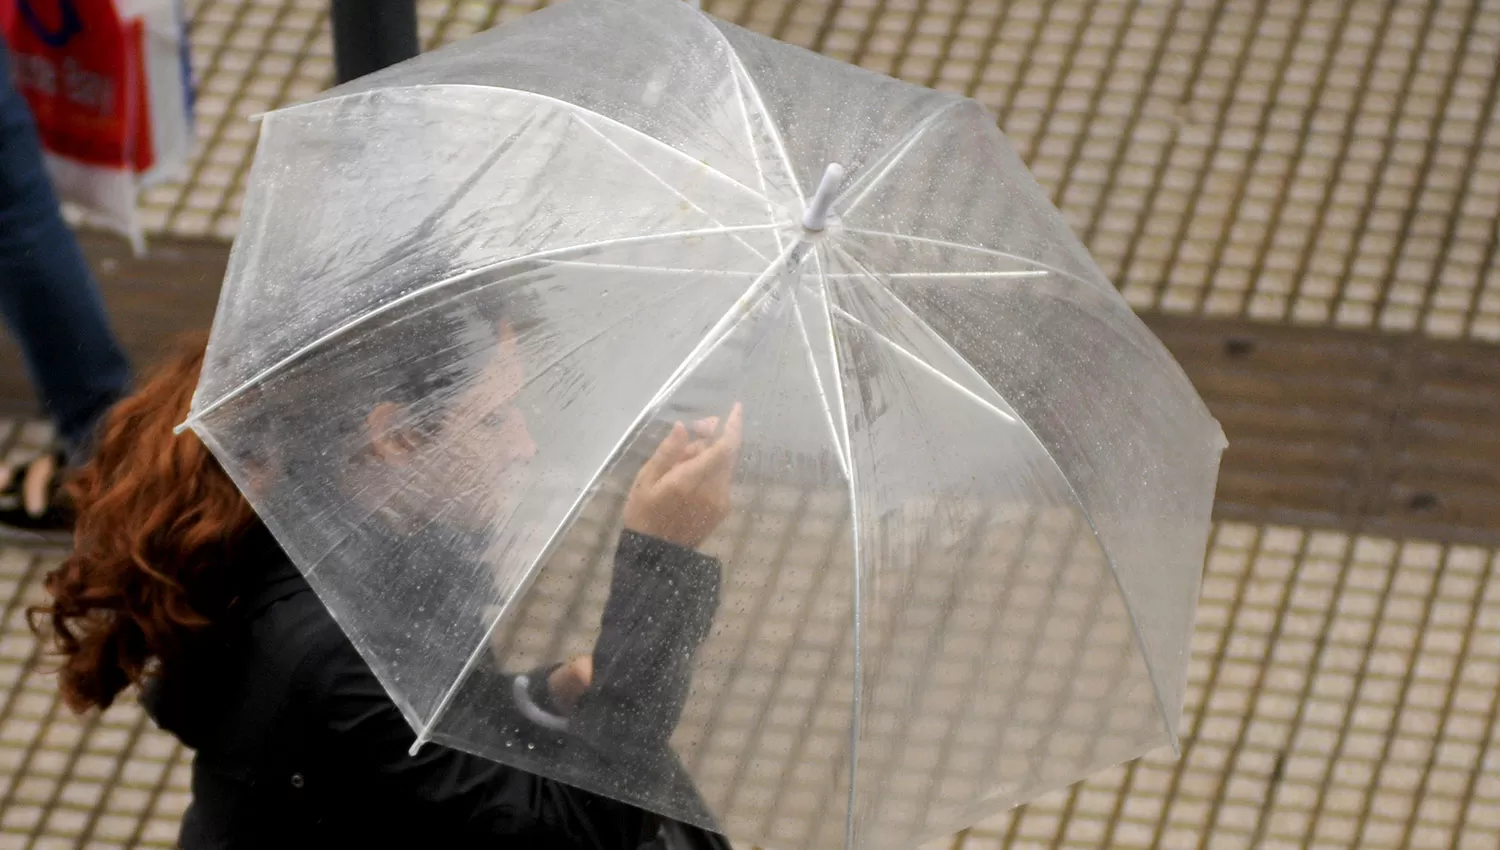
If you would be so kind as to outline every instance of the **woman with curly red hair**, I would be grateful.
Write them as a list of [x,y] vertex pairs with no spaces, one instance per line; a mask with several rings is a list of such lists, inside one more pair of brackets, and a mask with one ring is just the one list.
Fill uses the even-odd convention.
[[[400,712],[213,455],[190,433],[172,434],[187,413],[204,357],[204,338],[196,337],[110,413],[93,458],[70,485],[78,511],[75,551],[47,580],[52,603],[32,611],[33,625],[60,653],[59,686],[74,711],[106,709],[127,689],[137,686],[153,719],[195,750],[192,804],[183,820],[182,848],[381,846],[616,848],[727,848],[721,837],[519,770],[434,744],[408,755],[415,736]],[[557,727],[584,741],[592,728],[632,736],[664,751],[676,716],[633,719],[609,701],[634,687],[678,694],[676,712],[685,698],[689,659],[707,634],[718,600],[719,564],[693,549],[727,512],[729,475],[703,471],[732,469],[738,450],[738,409],[718,435],[675,426],[630,490],[603,627],[593,655],[521,676],[493,675],[494,705],[514,724],[561,719],[562,727],[537,726],[536,741],[556,740]],[[393,388],[386,414],[436,391],[430,369]],[[641,617],[654,594],[673,594],[684,617]],[[512,415],[497,441],[526,442],[524,421]],[[672,794],[696,799],[680,765]],[[431,438],[415,432],[398,436],[401,443]],[[495,326],[505,345],[508,325]],[[268,467],[290,459],[266,458]]]

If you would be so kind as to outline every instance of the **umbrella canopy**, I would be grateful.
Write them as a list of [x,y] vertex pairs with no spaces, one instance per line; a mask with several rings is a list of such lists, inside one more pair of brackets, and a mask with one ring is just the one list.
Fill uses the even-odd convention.
[[[424,741],[438,741],[773,847],[907,847],[1174,740],[1223,434],[1177,365],[1111,286],[981,107],[971,100],[902,83],[740,29],[673,0],[571,0],[266,116],[202,377],[188,422],[240,485]],[[721,417],[739,404],[742,436],[729,515],[699,547],[717,574],[699,581],[669,575],[642,599],[620,575],[621,504],[673,422]],[[495,671],[527,671],[589,651],[620,622],[647,644],[660,626],[700,619],[703,634],[610,658],[670,677],[594,671],[634,685],[614,734],[583,739],[554,715],[514,710],[526,691],[493,688]]]

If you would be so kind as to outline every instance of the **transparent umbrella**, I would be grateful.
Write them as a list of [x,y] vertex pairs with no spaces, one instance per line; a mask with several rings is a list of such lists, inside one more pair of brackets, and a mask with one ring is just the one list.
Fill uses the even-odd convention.
[[[752,34],[673,0],[567,0],[499,28],[262,117],[260,143],[202,377],[188,422],[239,484],[425,742],[454,746],[770,847],[908,847],[1175,740],[1222,435],[1181,370],[1104,277],[980,106],[970,100],[906,84]],[[728,510],[683,573],[651,538],[622,536],[621,505],[674,422],[697,422],[711,440],[738,403],[741,437]],[[593,654],[589,723],[538,694],[526,671]]]

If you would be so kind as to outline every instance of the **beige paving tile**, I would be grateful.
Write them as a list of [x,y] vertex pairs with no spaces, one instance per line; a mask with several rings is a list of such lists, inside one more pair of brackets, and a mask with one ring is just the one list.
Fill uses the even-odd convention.
[[[1140,309],[1500,341],[1500,87],[1500,6],[1451,0],[1270,0],[1258,3],[1160,3],[1153,0],[845,0],[707,0],[709,11],[769,34],[920,83],[973,95],[988,107],[1126,297]],[[1492,580],[1496,551],[1428,542],[1370,539],[1327,530],[1217,525],[1194,640],[1180,761],[1163,752],[1102,774],[931,846],[974,848],[1494,847],[1500,844],[1500,722],[1500,591]],[[187,754],[129,705],[85,722],[66,716],[41,674],[20,611],[38,598],[49,556],[0,547],[0,847],[168,847],[188,797]],[[191,0],[200,140],[187,183],[153,189],[143,199],[153,230],[174,235],[232,239],[255,133],[250,114],[307,96],[326,86],[333,72],[324,0]],[[420,5],[424,43],[445,43],[524,13],[534,4],[425,0]],[[774,705],[742,696],[684,721],[719,724],[703,770]],[[42,425],[0,421],[0,451],[13,460],[44,446],[51,436]],[[815,701],[817,664],[783,686],[779,699]],[[772,644],[808,638],[786,623],[768,622],[759,637]],[[746,664],[772,671],[782,658],[761,645]],[[555,603],[599,607],[602,597],[587,594]],[[544,655],[559,647],[535,640],[516,651]]]
[[[940,843],[944,847],[1480,847],[1500,833],[1500,747],[1495,740],[1500,672],[1500,585],[1492,580],[1500,555],[1491,549],[1351,536],[1341,532],[1221,523],[1214,532],[1195,636],[1180,761],[1166,751],[1108,770]],[[74,719],[58,703],[33,654],[25,655],[25,673],[0,695],[0,820],[0,847],[110,844],[133,847],[168,846],[187,802],[187,755],[128,702],[100,718]],[[1,646],[21,647],[25,627],[12,615],[21,600],[33,599],[45,570],[55,561],[10,548],[0,551],[0,564],[19,574],[20,589],[8,598]],[[752,699],[726,703],[706,739],[723,739],[705,758],[721,758],[764,713]],[[800,715],[795,703],[819,692],[785,687],[778,696],[782,721]],[[783,656],[773,652],[761,660],[772,674]],[[774,628],[756,639],[775,642]]]
[[[707,10],[753,29],[919,83],[972,95],[988,107],[1113,280],[1139,309],[1500,341],[1500,115],[1500,6],[1454,0],[1270,0],[1260,3],[1163,3],[1152,0],[707,0]],[[194,22],[192,60],[199,77],[199,142],[189,181],[147,192],[146,215],[152,229],[178,236],[233,237],[255,132],[248,116],[310,95],[328,85],[333,72],[325,0],[188,0]],[[523,14],[539,3],[424,0],[419,5],[424,44],[446,43]]]

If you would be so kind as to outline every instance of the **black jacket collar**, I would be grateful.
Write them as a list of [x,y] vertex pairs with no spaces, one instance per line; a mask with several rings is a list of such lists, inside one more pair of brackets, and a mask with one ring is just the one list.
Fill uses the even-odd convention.
[[309,589],[307,581],[289,558],[283,554],[278,560],[268,563],[262,573],[242,597],[238,606],[243,616],[249,619],[255,618],[271,605]]
[[242,550],[248,555],[240,560],[248,572],[243,588],[234,607],[235,612],[244,619],[254,619],[272,604],[308,590],[309,586],[300,571],[270,533],[263,527],[253,531]]

